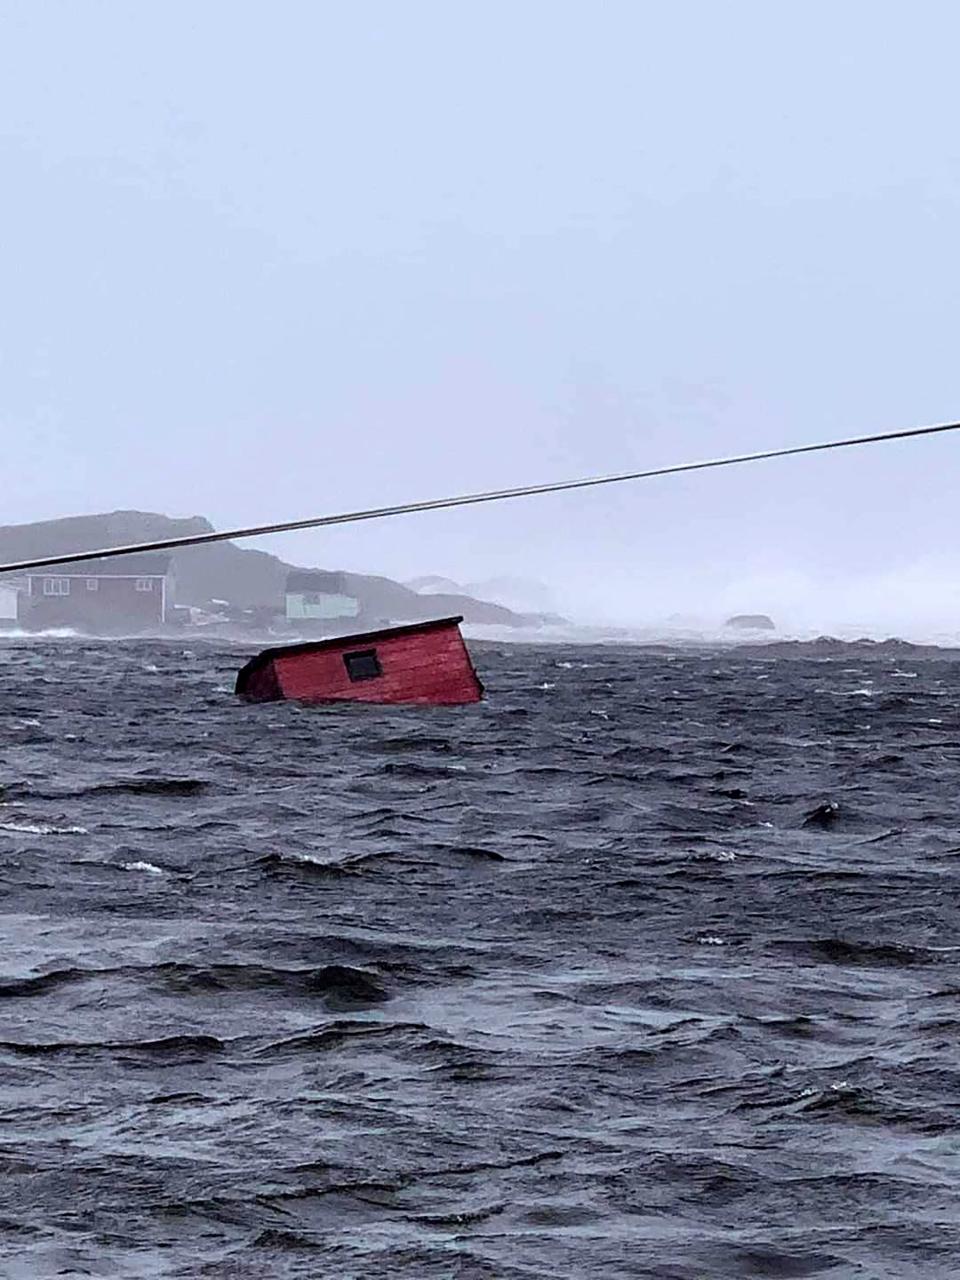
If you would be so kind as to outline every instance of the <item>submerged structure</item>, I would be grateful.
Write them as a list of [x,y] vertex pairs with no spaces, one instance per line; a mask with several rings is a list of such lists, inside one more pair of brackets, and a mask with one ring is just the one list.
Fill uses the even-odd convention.
[[308,703],[355,701],[384,704],[455,705],[479,702],[484,692],[460,631],[461,617],[451,617],[371,632],[267,649],[247,663],[238,674],[235,693],[249,702],[292,700]]

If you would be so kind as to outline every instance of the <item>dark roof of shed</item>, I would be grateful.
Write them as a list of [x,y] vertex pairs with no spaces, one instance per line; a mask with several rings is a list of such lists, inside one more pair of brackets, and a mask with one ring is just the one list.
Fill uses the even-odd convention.
[[459,625],[463,620],[462,615],[420,622],[358,634],[331,637],[324,639],[271,648],[263,651],[248,661],[239,673],[237,686],[239,691],[242,679],[277,658],[338,648],[373,644],[393,637],[417,633],[424,633]]
[[312,591],[334,593],[342,593],[346,586],[343,573],[317,570],[293,570],[286,577],[286,588],[287,592]]
[[42,576],[119,577],[136,576],[140,577],[163,576],[169,574],[171,559],[169,555],[145,553],[109,558],[93,558],[59,566],[55,564],[30,571],[29,575],[35,577]]

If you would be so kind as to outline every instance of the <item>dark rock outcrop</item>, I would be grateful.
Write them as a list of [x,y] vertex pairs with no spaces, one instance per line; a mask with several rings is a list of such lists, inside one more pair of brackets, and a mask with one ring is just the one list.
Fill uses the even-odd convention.
[[743,614],[733,616],[726,620],[725,626],[732,629],[774,631],[776,627],[774,621],[766,614]]

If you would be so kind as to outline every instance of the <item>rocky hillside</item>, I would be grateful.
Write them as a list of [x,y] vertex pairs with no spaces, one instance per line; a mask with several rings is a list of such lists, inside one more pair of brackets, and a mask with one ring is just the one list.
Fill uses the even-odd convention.
[[[316,566],[293,566],[266,552],[241,548],[229,541],[181,549],[173,554],[177,604],[204,608],[214,600],[223,600],[238,608],[282,609],[286,576],[291,569]],[[105,514],[65,518],[23,525],[0,527],[0,563],[70,552],[102,549],[112,545],[143,542],[212,531],[213,527],[203,516],[175,519],[161,514],[135,511],[119,511]],[[468,622],[504,626],[526,626],[540,623],[540,616],[525,614],[460,593],[422,595],[388,578],[346,573],[347,588],[360,602],[362,620],[412,621],[449,614],[461,614]]]

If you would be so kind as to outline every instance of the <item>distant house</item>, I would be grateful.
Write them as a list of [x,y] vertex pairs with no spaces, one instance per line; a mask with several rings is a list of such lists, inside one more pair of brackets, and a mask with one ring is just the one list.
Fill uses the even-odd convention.
[[289,622],[327,622],[353,618],[360,614],[360,606],[358,599],[349,593],[345,575],[341,573],[314,571],[293,571],[286,578],[286,617]]
[[169,556],[148,554],[85,561],[28,573],[25,578],[25,591],[20,610],[21,621],[34,630],[58,627],[68,627],[95,634],[150,630],[163,625],[172,611],[172,581]]

